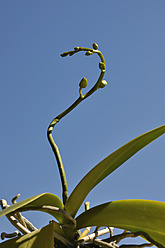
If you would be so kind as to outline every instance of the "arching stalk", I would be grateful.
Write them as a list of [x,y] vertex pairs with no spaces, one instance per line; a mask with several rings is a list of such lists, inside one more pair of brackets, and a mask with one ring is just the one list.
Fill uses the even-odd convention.
[[65,204],[68,198],[68,189],[66,177],[64,168],[59,150],[53,138],[52,133],[54,126],[65,116],[70,112],[80,103],[96,91],[97,89],[105,87],[107,83],[103,78],[106,70],[105,62],[104,58],[102,54],[98,49],[98,46],[95,42],[93,45],[93,49],[81,47],[76,47],[75,46],[74,51],[63,52],[65,53],[61,54],[62,57],[66,57],[68,55],[72,56],[73,55],[78,52],[82,51],[86,51],[85,56],[89,56],[95,53],[100,57],[101,61],[99,64],[99,67],[101,71],[100,75],[97,81],[93,87],[85,94],[83,95],[81,91],[81,90],[87,86],[87,80],[88,79],[84,78],[80,81],[79,88],[80,86],[79,91],[80,95],[78,99],[69,107],[63,112],[54,118],[50,124],[47,130],[47,136],[50,144],[52,148],[54,154],[57,161],[59,171],[62,185],[62,191],[63,191],[62,195],[63,199],[63,203]]

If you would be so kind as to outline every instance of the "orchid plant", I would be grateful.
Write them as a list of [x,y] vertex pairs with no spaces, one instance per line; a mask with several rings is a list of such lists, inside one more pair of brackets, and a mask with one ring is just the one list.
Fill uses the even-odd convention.
[[[127,143],[112,153],[98,164],[84,176],[69,196],[68,193],[68,187],[64,168],[58,147],[53,138],[52,132],[56,124],[79,104],[91,95],[97,90],[105,87],[107,83],[104,79],[104,75],[106,70],[105,60],[102,54],[98,49],[98,45],[94,43],[92,48],[75,47],[73,51],[64,52],[61,57],[71,56],[82,51],[87,57],[97,53],[100,59],[99,65],[100,73],[98,80],[95,84],[87,93],[83,94],[82,89],[87,87],[87,78],[82,78],[79,84],[79,96],[77,100],[63,112],[54,118],[50,124],[47,131],[47,136],[57,162],[62,186],[62,201],[55,194],[45,193],[34,196],[19,202],[17,202],[19,194],[12,199],[12,205],[9,205],[5,199],[1,200],[2,211],[0,211],[0,216],[6,216],[11,223],[17,230],[12,233],[8,233],[2,232],[1,239],[10,238],[10,239],[1,243],[0,248],[51,248],[56,247],[61,248],[72,247],[100,247],[121,248],[129,246],[120,243],[127,237],[135,237],[140,236],[145,243],[137,245],[131,245],[131,247],[147,247],[155,245],[160,248],[165,247],[165,202],[146,200],[122,200],[112,201],[90,208],[90,203],[85,201],[85,208],[84,212],[77,216],[77,212],[88,194],[93,188],[131,157],[140,150],[165,133],[165,124],[141,135]],[[39,230],[26,218],[21,213],[25,211],[35,211],[48,212],[55,220],[50,220],[49,224]],[[121,229],[121,233],[114,235],[113,230],[115,228]]]

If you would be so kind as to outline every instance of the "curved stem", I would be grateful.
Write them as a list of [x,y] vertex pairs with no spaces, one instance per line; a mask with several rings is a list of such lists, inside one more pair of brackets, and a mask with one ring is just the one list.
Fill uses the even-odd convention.
[[[101,60],[102,67],[99,63],[99,67],[101,70],[101,72],[99,77],[97,81],[93,87],[84,95],[80,94],[79,98],[69,107],[63,112],[54,118],[50,124],[47,130],[47,134],[48,140],[51,146],[54,153],[55,157],[57,161],[59,171],[61,180],[63,193],[62,195],[63,199],[63,203],[65,204],[68,198],[68,189],[66,177],[64,168],[60,154],[58,147],[55,142],[53,138],[52,133],[54,127],[60,120],[61,119],[74,109],[75,107],[92,94],[97,90],[97,89],[102,88],[107,84],[104,83],[103,85],[102,80],[103,79],[105,72],[105,61],[103,56],[101,52],[97,50],[96,51],[96,45],[94,42],[93,46],[95,49],[93,49],[81,47],[76,47],[74,51],[72,51],[66,52],[60,55],[63,57],[64,57],[68,55],[72,56],[74,54],[81,51],[86,51],[86,54],[87,56],[97,53]],[[80,90],[81,92],[81,88],[80,86]]]

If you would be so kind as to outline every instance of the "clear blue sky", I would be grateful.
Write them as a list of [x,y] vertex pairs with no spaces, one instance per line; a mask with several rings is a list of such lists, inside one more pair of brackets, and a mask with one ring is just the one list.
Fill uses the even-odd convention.
[[[78,83],[84,75],[88,80],[89,88],[95,83],[99,73],[97,56],[86,57],[83,52],[72,57],[62,58],[58,55],[66,50],[71,50],[76,46],[84,46],[91,47],[93,42],[97,42],[105,57],[107,66],[105,78],[109,84],[103,89],[98,91],[79,106],[59,123],[55,129],[54,136],[60,150],[66,170],[70,194],[80,180],[90,169],[116,149],[137,136],[145,132],[164,124],[165,116],[165,0],[147,0],[143,1],[121,0],[106,0],[60,1],[50,0],[22,1],[0,0],[0,116],[1,120],[0,133],[0,163],[1,167],[0,190],[0,198],[6,198],[10,204],[11,198],[21,192],[20,200],[45,192],[51,192],[61,197],[61,187],[57,168],[55,160],[46,137],[46,131],[50,121],[72,103],[78,96]],[[132,158],[119,169],[97,186],[87,197],[92,206],[112,200],[137,198],[138,199],[149,199],[165,201],[164,189],[165,185],[165,137],[161,137]],[[34,223],[37,227],[45,226],[51,217],[44,214],[33,215]],[[0,219],[0,232],[15,230],[4,217]]]

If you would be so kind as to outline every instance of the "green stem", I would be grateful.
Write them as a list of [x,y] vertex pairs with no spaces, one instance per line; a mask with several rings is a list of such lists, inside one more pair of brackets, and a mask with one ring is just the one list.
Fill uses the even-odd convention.
[[[47,135],[48,139],[53,151],[57,162],[61,180],[63,193],[62,198],[63,196],[63,203],[65,204],[68,198],[68,189],[66,177],[64,168],[60,154],[58,147],[54,141],[52,134],[53,129],[56,124],[65,116],[70,112],[79,104],[88,97],[101,87],[100,85],[105,73],[105,68],[100,70],[102,71],[101,72],[99,77],[95,85],[82,97],[82,95],[80,95],[78,99],[69,107],[63,112],[54,118],[50,124],[47,130]],[[72,56],[74,54],[80,51],[90,51],[93,55],[93,53],[97,53],[100,58],[102,63],[105,65],[105,61],[103,56],[101,52],[97,50],[88,48],[80,47],[79,47],[74,50],[76,51],[71,51],[63,53],[61,56],[64,57],[68,55]]]

